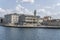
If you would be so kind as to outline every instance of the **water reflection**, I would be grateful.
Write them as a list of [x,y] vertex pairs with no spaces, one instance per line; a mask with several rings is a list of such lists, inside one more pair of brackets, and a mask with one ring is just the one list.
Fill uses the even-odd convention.
[[34,28],[14,28],[4,27],[0,27],[0,40],[60,40],[60,29],[46,29]]
[[35,30],[31,29],[27,28],[28,29],[24,28],[5,28],[5,32],[6,40],[35,40],[36,38],[37,29],[33,29]]

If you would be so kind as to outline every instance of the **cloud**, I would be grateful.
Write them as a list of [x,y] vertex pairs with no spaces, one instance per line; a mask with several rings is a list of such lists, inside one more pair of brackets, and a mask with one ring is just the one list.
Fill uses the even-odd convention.
[[33,3],[34,3],[34,0],[16,0],[17,3],[22,2]]
[[51,16],[56,15],[56,13],[51,11],[49,8],[48,10],[45,8],[40,9],[42,8],[38,9],[37,8],[37,13],[39,13],[43,15],[44,17],[44,15],[47,16]]
[[[58,19],[59,18],[60,20],[59,16],[60,18],[59,14],[60,16],[60,11],[56,11],[59,9],[55,10],[57,9],[51,9],[54,7],[49,8],[51,7],[44,8],[46,7],[37,9],[37,13],[42,17],[47,16],[52,16],[53,18],[57,18]],[[56,6],[55,5],[55,7],[56,7]],[[47,9],[48,8],[50,9]]]
[[7,14],[16,13],[14,12],[21,14],[25,14],[29,15],[27,14],[33,15],[33,13],[26,8],[19,4],[18,4],[15,9],[6,9],[0,8],[0,17],[5,15]]
[[50,6],[46,6],[45,8],[50,9],[51,7]]
[[20,2],[18,1],[20,0],[16,0],[16,3]]
[[46,10],[42,8],[43,9],[37,9],[37,14],[43,17],[44,16],[48,15],[48,11],[46,11]]
[[16,6],[16,12],[19,13],[28,14],[32,14],[30,15],[34,14],[26,8],[22,6],[19,4]]
[[45,14],[46,10],[44,9],[37,9],[37,12],[44,12]]
[[16,6],[16,10],[19,11],[20,11],[25,8],[19,4]]
[[60,3],[57,3],[56,6],[60,6]]
[[27,2],[34,3],[34,0],[22,0],[22,2]]
[[0,9],[0,17],[2,17],[6,11],[5,9],[1,8]]
[[59,6],[60,6],[60,3],[55,3],[57,4],[54,4],[50,7],[53,9],[54,9]]
[[57,4],[52,4],[54,5],[44,7],[44,8],[49,9],[54,9],[59,6],[60,6],[60,3],[55,3]]
[[0,8],[0,13],[3,12],[5,12],[5,9]]
[[14,11],[11,9],[6,9],[0,8],[0,17],[4,16],[4,15],[12,13]]

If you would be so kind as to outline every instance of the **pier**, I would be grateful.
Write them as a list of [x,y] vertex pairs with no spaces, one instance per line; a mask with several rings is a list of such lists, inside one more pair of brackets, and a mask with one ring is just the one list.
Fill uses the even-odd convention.
[[39,26],[35,25],[37,26],[33,25],[10,25],[6,24],[4,25],[0,25],[6,27],[18,28],[40,28],[51,29],[60,29],[60,26],[49,26],[41,25]]

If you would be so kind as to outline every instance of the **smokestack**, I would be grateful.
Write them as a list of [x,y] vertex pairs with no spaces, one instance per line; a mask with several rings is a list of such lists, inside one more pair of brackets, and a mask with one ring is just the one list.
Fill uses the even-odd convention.
[[34,10],[34,17],[36,17],[36,10]]

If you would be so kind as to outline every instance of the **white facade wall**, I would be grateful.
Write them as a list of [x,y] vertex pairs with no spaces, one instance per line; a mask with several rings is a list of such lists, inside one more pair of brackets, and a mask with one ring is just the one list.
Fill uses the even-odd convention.
[[19,19],[19,16],[15,15],[12,15],[11,18],[11,23],[18,23]]
[[39,23],[42,23],[44,21],[41,19],[39,19]]
[[8,23],[18,23],[19,20],[19,16],[16,14],[7,14],[9,15],[5,15],[5,22]]

